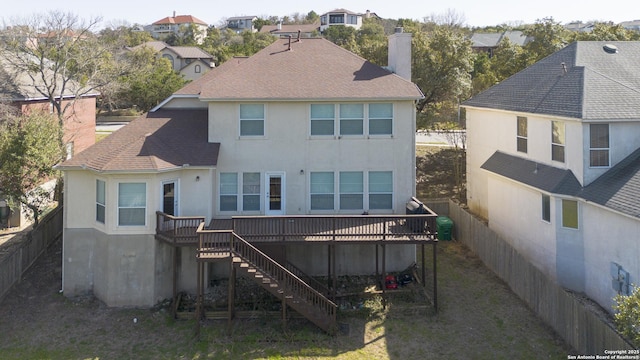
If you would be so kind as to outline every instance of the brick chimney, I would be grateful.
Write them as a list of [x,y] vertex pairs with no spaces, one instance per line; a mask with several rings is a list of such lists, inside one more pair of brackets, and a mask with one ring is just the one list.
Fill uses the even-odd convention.
[[402,27],[397,27],[394,34],[389,36],[388,51],[388,69],[392,72],[410,81],[411,81],[411,45],[412,33],[404,33],[404,32]]

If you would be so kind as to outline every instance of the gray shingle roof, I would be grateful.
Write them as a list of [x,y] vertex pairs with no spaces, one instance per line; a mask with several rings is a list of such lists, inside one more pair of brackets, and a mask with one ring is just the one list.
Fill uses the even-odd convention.
[[558,168],[501,152],[497,150],[481,167],[481,168],[513,180],[553,194],[570,195],[576,195],[581,190],[581,186],[577,179],[570,170]]
[[171,170],[182,167],[186,164],[192,167],[211,167],[216,166],[219,149],[219,143],[208,143],[208,121],[207,110],[184,110],[161,110],[143,115],[101,141],[58,166],[61,170],[78,169],[89,169],[102,172],[115,171],[126,171],[130,172]]
[[[280,39],[247,59],[238,62],[234,59],[236,65],[228,67],[224,65],[205,74],[197,84],[200,88],[200,98],[204,100],[304,100],[373,100],[377,99],[392,100],[411,100],[420,99],[423,95],[415,84],[340,47],[324,39],[318,38],[305,38],[300,41],[292,40],[290,51],[288,39]],[[193,87],[188,87],[188,92],[193,93]],[[184,88],[175,94],[184,94]]]
[[640,148],[626,158],[586,187],[580,194],[581,198],[610,208],[634,217],[640,218]]
[[[463,102],[462,106],[488,108],[537,114],[554,115],[589,120],[611,120],[640,119],[640,52],[640,41],[614,42],[590,41],[580,41],[572,44],[545,58],[496,85]],[[604,50],[605,44],[613,44],[619,51],[612,54]]]

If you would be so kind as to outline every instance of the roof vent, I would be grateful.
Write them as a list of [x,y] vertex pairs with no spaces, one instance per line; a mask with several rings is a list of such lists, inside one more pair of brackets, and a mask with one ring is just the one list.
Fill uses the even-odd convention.
[[606,44],[603,46],[603,50],[607,53],[610,54],[614,54],[618,53],[618,49],[615,45],[611,44]]

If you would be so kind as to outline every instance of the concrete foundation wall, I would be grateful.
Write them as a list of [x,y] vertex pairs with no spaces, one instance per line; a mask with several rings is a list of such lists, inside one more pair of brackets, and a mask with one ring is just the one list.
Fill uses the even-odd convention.
[[163,299],[171,297],[172,283],[171,261],[173,248],[159,242],[151,235],[106,235],[93,229],[65,229],[63,253],[63,291],[66,296],[76,296],[92,293],[109,306],[121,307],[132,306],[151,306]]

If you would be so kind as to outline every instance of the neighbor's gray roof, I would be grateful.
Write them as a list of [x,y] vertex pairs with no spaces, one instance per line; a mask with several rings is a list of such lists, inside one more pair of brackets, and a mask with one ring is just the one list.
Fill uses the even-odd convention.
[[569,195],[571,196],[575,195],[581,190],[581,186],[571,170],[558,168],[501,152],[497,150],[481,167],[481,168],[513,180],[553,194]]
[[213,101],[222,100],[286,100],[295,101],[299,100],[320,99],[333,101],[362,99],[375,100],[402,100],[419,99],[424,96],[415,84],[324,39],[318,38],[305,38],[300,41],[293,39],[289,50],[289,40],[281,39],[248,58],[242,60],[234,59],[228,61],[175,93],[178,94],[200,94],[200,99]]
[[172,51],[182,58],[187,59],[211,59],[214,57],[212,55],[197,47],[191,46],[171,46],[162,41],[150,41],[128,49],[132,50],[136,50],[140,48],[147,47],[152,49],[157,52],[159,52],[166,48]]
[[[640,41],[605,42],[601,41],[580,41],[572,44],[541,60],[498,84],[480,93],[462,104],[467,107],[478,107],[536,114],[552,115],[589,120],[617,120],[640,119],[640,60]],[[614,45],[618,50],[617,54],[608,53],[603,49],[606,44]]]
[[497,47],[503,38],[508,38],[511,43],[516,44],[522,46],[527,43],[527,36],[521,31],[506,31],[501,33],[474,33],[471,37],[472,47]]
[[219,143],[208,143],[207,110],[167,110],[163,109],[152,113],[148,113],[136,119],[92,146],[59,165],[58,168],[63,170],[88,169],[100,172],[107,172],[112,171],[141,172],[170,170],[182,167],[186,165],[193,167],[216,167],[219,148]]
[[581,198],[607,207],[628,215],[635,217],[640,218],[640,149],[638,149],[593,182],[584,188],[580,195]]

